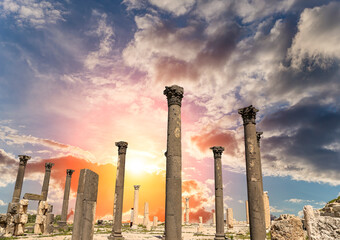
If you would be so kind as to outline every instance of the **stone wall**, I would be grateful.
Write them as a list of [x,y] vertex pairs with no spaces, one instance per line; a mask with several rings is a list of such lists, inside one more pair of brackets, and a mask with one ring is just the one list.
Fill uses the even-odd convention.
[[271,229],[271,234],[272,240],[305,240],[305,234],[303,228],[302,220],[296,216],[287,214],[282,214],[279,218],[272,222]]

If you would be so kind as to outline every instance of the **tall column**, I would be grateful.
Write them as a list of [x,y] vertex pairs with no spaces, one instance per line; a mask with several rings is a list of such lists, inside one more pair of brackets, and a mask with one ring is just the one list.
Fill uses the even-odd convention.
[[27,165],[27,161],[32,158],[29,156],[23,155],[19,155],[19,167],[18,171],[15,185],[12,199],[12,203],[19,203],[21,194],[24,177],[26,165]]
[[181,223],[182,213],[182,187],[181,170],[182,166],[181,153],[181,103],[184,91],[183,88],[175,85],[169,87],[165,87],[164,93],[167,97],[168,105],[168,117],[167,140],[166,165],[166,192],[165,215],[165,240],[180,240],[182,237],[182,227]]
[[98,188],[98,184],[99,176],[94,172],[88,169],[82,169],[80,172],[75,209],[73,229],[72,236],[72,240],[92,240],[94,232],[94,225],[96,208]]
[[72,175],[75,170],[69,169],[67,169],[66,172],[66,178],[64,191],[64,195],[62,209],[61,216],[61,220],[59,223],[60,226],[66,226],[67,217],[68,211],[69,197],[70,191],[71,179]]
[[185,206],[185,224],[188,225],[189,225],[189,199],[191,198],[185,198],[186,201]]
[[245,201],[246,209],[246,223],[249,224],[249,213],[248,200]]
[[223,196],[223,187],[222,172],[222,168],[221,157],[224,150],[224,148],[220,146],[216,146],[209,148],[214,151],[213,152],[214,156],[215,184],[215,202],[216,224],[216,234],[214,239],[216,240],[225,239],[224,226],[224,217]]
[[266,192],[265,190],[263,198],[264,200],[265,217],[265,224],[267,230],[270,226],[270,211],[269,198],[267,190]]
[[116,142],[115,144],[118,148],[118,158],[117,167],[116,178],[115,195],[114,200],[113,225],[111,235],[107,238],[110,239],[120,240],[124,239],[121,232],[122,232],[122,221],[123,201],[124,187],[125,165],[126,151],[128,146],[128,142],[119,141],[121,142]]
[[260,157],[258,153],[259,150],[257,142],[257,137],[255,124],[256,114],[259,111],[251,105],[251,106],[244,108],[238,110],[238,113],[242,115],[244,128],[245,148],[246,162],[247,184],[249,210],[250,228],[250,232],[251,240],[262,240],[266,238],[265,219],[263,199],[263,190],[262,181],[261,166]]
[[134,195],[134,206],[133,223],[132,228],[135,229],[137,229],[138,223],[138,213],[139,197],[139,191],[140,185],[134,185],[134,190],[135,188]]
[[43,201],[46,201],[47,199],[48,192],[49,188],[49,184],[50,180],[51,170],[54,165],[54,163],[45,163],[45,174],[43,183],[42,188],[41,194],[43,197]]
[[145,202],[144,207],[144,215],[143,224],[144,226],[148,226],[149,224],[149,207],[147,202]]

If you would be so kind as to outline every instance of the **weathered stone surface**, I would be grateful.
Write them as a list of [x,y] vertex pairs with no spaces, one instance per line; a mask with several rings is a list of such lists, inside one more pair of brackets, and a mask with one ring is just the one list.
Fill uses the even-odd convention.
[[43,196],[43,200],[46,201],[47,199],[48,194],[49,186],[51,171],[51,170],[54,165],[54,163],[45,163],[45,174],[42,187],[41,195]]
[[99,176],[94,172],[88,169],[81,169],[80,173],[77,194],[73,227],[72,240],[92,240],[94,231],[95,214],[97,198],[98,188],[98,184]]
[[340,239],[340,218],[328,216],[320,216],[318,210],[315,210],[309,205],[305,206],[304,206],[303,212],[304,210],[305,225],[307,230],[308,239],[311,240],[318,240],[320,239],[325,240]]
[[295,215],[289,215],[286,214],[282,215],[272,223],[271,230],[271,234],[272,240],[305,240],[305,235],[303,229],[302,222],[300,218],[293,216]]
[[[197,233],[200,234],[202,234],[204,230],[203,227],[203,219],[200,215],[199,220],[199,224],[197,229]],[[216,240],[216,237],[215,238]]]
[[186,202],[185,203],[185,224],[188,225],[189,225],[189,199],[191,198],[185,198]]
[[265,217],[265,221],[266,229],[270,228],[270,208],[269,199],[268,192],[265,191],[263,197],[264,203]]
[[23,198],[29,200],[43,201],[44,200],[44,196],[38,194],[26,193],[25,194]]
[[61,218],[60,225],[62,225],[62,227],[65,227],[67,224],[66,225],[68,209],[69,199],[70,189],[71,183],[71,179],[72,175],[75,170],[69,169],[67,169],[66,172],[66,176],[64,192],[63,202],[61,214]]
[[231,208],[227,208],[226,213],[226,224],[228,228],[232,229],[234,227],[233,218],[233,209]]
[[27,161],[32,157],[24,155],[19,155],[19,161],[20,159],[19,166],[15,186],[13,194],[12,201],[14,203],[19,203],[24,178],[25,170],[27,163]]
[[138,214],[139,198],[139,191],[140,185],[134,185],[134,206],[133,210],[134,208],[133,218],[132,227],[133,229],[137,229],[138,223],[139,225],[138,218]]
[[50,213],[49,212],[46,216],[46,220],[44,226],[44,232],[42,233],[47,234],[52,234],[54,230],[53,224],[54,220],[54,214]]
[[144,214],[143,225],[147,227],[149,224],[149,207],[147,202],[145,202],[144,207]]

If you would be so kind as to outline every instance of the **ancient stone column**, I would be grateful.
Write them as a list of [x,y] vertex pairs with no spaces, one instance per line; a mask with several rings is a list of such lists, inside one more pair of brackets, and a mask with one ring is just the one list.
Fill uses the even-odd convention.
[[261,164],[260,157],[258,153],[259,149],[258,147],[256,130],[255,125],[256,113],[259,110],[251,106],[237,110],[239,111],[237,112],[242,115],[244,125],[245,145],[246,164],[247,182],[247,186],[249,210],[250,228],[250,235],[252,240],[262,240],[266,238],[265,219],[263,199],[263,192],[261,168]]
[[181,103],[183,96],[183,88],[176,85],[165,88],[164,93],[167,97],[168,105],[168,117],[167,140],[166,165],[166,192],[165,215],[165,240],[180,240],[182,235],[182,227],[181,223],[182,213],[182,187],[181,170],[182,166],[181,159]]
[[265,223],[266,229],[270,228],[270,211],[269,198],[267,190],[266,192],[265,190],[263,198],[264,200],[265,217]]
[[233,209],[231,208],[227,208],[226,215],[226,224],[228,228],[233,228]]
[[138,212],[139,196],[139,191],[140,185],[134,185],[134,190],[135,188],[134,195],[134,206],[133,223],[132,228],[135,229],[137,229],[138,223]]
[[185,224],[188,225],[189,225],[189,199],[191,198],[185,198],[186,201],[185,206]]
[[112,232],[108,239],[116,239],[120,240],[124,239],[121,232],[122,232],[122,221],[123,201],[124,187],[125,165],[126,151],[128,146],[128,142],[119,141],[121,142],[116,142],[115,144],[118,148],[118,160],[117,165],[116,182],[115,191],[114,204],[113,223]]
[[216,223],[216,215],[214,211],[212,214],[212,224],[215,225]]
[[12,199],[12,203],[19,203],[21,194],[24,177],[26,165],[27,165],[27,161],[32,158],[29,156],[23,155],[19,155],[19,167],[18,171],[15,185]]
[[262,173],[261,158],[260,143],[261,137],[263,134],[263,132],[256,132],[257,144],[258,149],[257,154],[257,156],[258,154],[257,159],[259,159],[258,163],[259,165],[261,180],[261,184],[262,190],[263,193],[263,184]]
[[67,225],[67,217],[68,211],[69,197],[70,191],[71,179],[72,175],[75,170],[69,169],[67,169],[66,172],[66,178],[64,192],[63,204],[62,206],[61,219],[58,223],[60,227],[63,227]]
[[80,173],[77,194],[75,210],[72,236],[72,240],[92,240],[94,232],[94,226],[96,206],[98,189],[98,184],[99,176],[94,172],[88,169],[81,169]]
[[147,202],[145,202],[144,207],[144,215],[143,224],[144,226],[148,226],[149,224],[149,207]]
[[248,200],[245,201],[246,207],[246,223],[249,224],[249,213]]
[[158,218],[159,217],[155,216],[153,218],[153,226],[154,228],[158,226]]
[[221,159],[222,153],[224,150],[224,148],[220,146],[216,146],[209,148],[214,151],[213,152],[214,156],[215,184],[215,202],[216,224],[216,229],[215,240],[225,239],[224,226],[224,217],[223,196],[223,189],[222,170],[222,166]]
[[54,163],[45,163],[45,174],[43,182],[41,194],[43,197],[43,201],[46,201],[47,199],[48,192],[49,188],[49,184],[50,180],[51,170],[54,165]]

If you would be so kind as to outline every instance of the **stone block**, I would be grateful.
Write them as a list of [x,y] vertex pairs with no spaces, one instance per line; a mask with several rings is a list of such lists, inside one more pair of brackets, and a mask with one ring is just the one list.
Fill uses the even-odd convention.
[[19,223],[22,224],[26,224],[28,221],[28,215],[26,214],[20,214],[20,218]]
[[300,218],[290,215],[285,214],[280,216],[277,220],[273,221],[271,228],[271,232],[272,240],[304,240],[305,236],[302,225],[302,222]]
[[44,220],[44,215],[36,215],[36,222],[34,223],[39,224],[43,224]]
[[13,235],[17,236],[24,235],[24,224],[17,224],[15,230],[15,234]]
[[7,214],[0,214],[0,224],[5,224],[7,221]]
[[43,232],[43,225],[41,224],[36,223],[34,226],[34,234],[42,234]]
[[13,236],[15,229],[15,225],[14,223],[10,223],[6,225],[5,234],[6,237]]
[[9,203],[8,210],[9,210],[8,212],[12,214],[16,214],[19,213],[20,208],[20,204],[18,203]]

